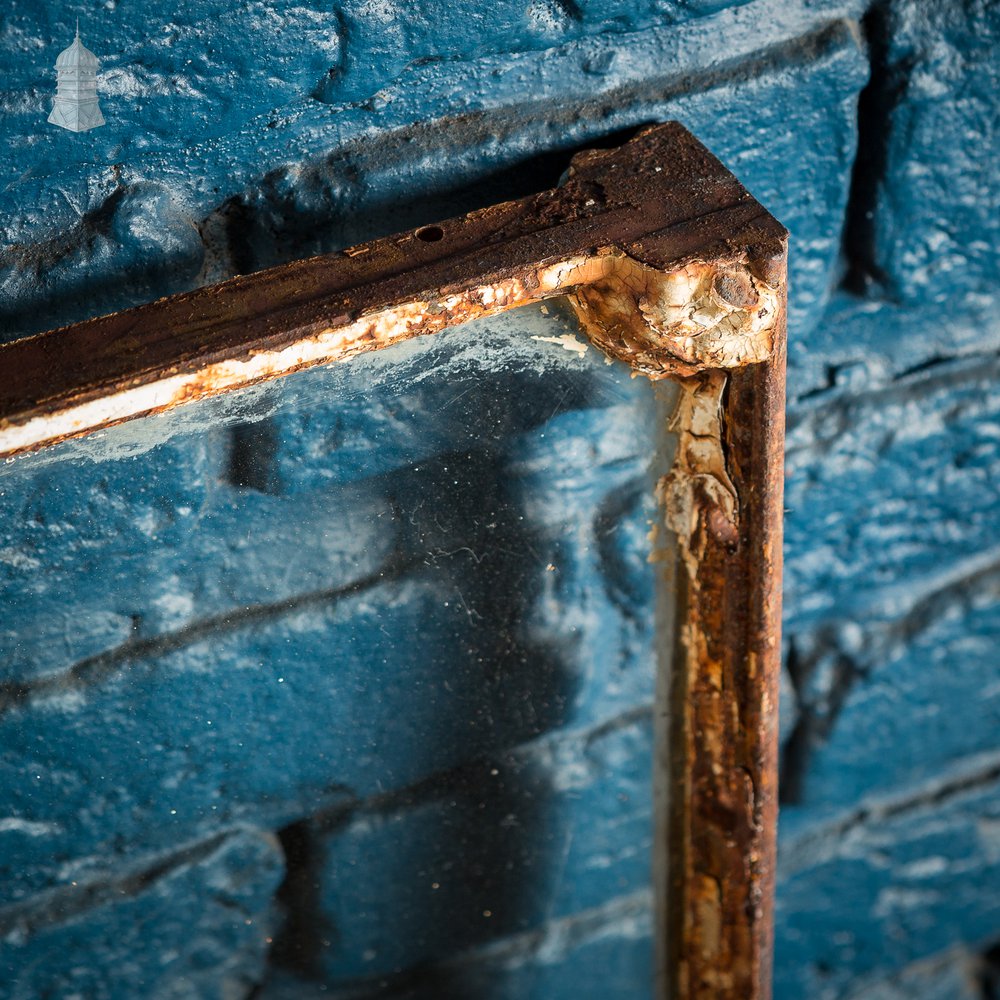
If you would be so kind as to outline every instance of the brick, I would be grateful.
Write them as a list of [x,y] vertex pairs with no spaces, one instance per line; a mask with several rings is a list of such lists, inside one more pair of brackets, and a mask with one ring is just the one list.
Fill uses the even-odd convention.
[[901,632],[886,644],[885,661],[876,663],[850,689],[830,735],[815,751],[806,779],[804,804],[812,807],[813,813],[847,807],[865,797],[934,778],[965,757],[995,748],[1000,724],[1000,686],[996,681],[996,651],[1000,636],[1000,608],[997,604],[998,582],[991,580],[990,585],[958,590],[949,602],[933,613],[914,636]]
[[[353,149],[348,163],[339,157],[309,166],[309,183],[302,183],[302,168],[282,168],[267,184],[248,188],[241,237],[251,248],[256,266],[261,267],[475,208],[486,201],[528,193],[540,183],[554,184],[560,173],[549,165],[555,151],[583,147],[615,130],[625,130],[653,120],[680,119],[693,130],[791,231],[796,252],[790,257],[793,330],[810,331],[839,276],[843,214],[847,203],[856,139],[856,103],[868,71],[854,19],[860,6],[847,3],[815,12],[773,3],[755,3],[683,26],[619,36],[610,47],[590,38],[556,47],[542,61],[532,53],[494,57],[443,67],[415,64],[384,90],[379,108],[384,140]],[[422,119],[443,118],[440,131],[412,130],[414,95],[420,94]],[[461,125],[446,122],[457,92],[466,96]],[[426,193],[419,205],[399,193],[413,188]],[[345,172],[364,183],[364,196],[345,180]]]
[[[575,663],[522,635],[499,639],[473,616],[516,615],[517,594],[494,600],[463,577],[469,561],[458,556],[395,584],[337,601],[321,600],[271,619],[250,619],[231,631],[214,631],[161,653],[115,659],[80,680],[33,695],[27,706],[9,708],[1,723],[6,749],[0,780],[8,810],[42,833],[27,838],[17,828],[4,832],[3,866],[18,893],[45,886],[57,867],[70,858],[98,859],[118,842],[158,845],[173,837],[207,830],[231,818],[262,816],[281,825],[333,796],[370,794],[375,788],[405,786],[429,772],[529,737],[549,727],[587,718],[605,698],[612,706],[651,689],[653,675],[646,645],[600,660],[608,645],[588,651],[602,671],[593,676],[587,657]],[[393,665],[373,677],[373,665]]]
[[1000,460],[993,429],[998,413],[996,394],[990,391],[998,373],[995,358],[983,356],[949,361],[912,373],[891,384],[819,401],[791,417],[787,444],[786,593],[787,618],[791,632],[827,618],[861,621],[902,614],[946,567],[981,558],[985,540],[995,538],[1000,528],[996,506],[988,502]]
[[0,907],[0,964],[7,1000],[34,1000],[40,996],[86,997],[90,1000],[111,1000],[131,996],[188,997],[245,996],[261,978],[277,916],[272,898],[284,871],[280,847],[271,835],[248,830],[232,831],[169,856],[137,861],[106,883],[67,882],[57,891],[20,907]]
[[[94,176],[81,180],[79,172],[70,183],[72,192],[45,185],[31,192],[19,212],[31,234],[26,244],[5,247],[0,262],[0,302],[3,306],[3,340],[120,308],[194,286],[205,261],[205,249],[199,234],[196,215],[179,186],[133,172],[123,182],[120,168],[95,169]],[[29,133],[42,132],[55,158],[54,169],[67,159],[65,145],[68,136],[45,135],[43,130],[63,131],[44,122],[45,112],[35,105],[26,124]],[[40,165],[31,153],[21,169],[27,171]],[[120,268],[129,261],[127,286],[122,283]],[[36,149],[33,137],[26,136],[21,148]],[[18,239],[10,229],[4,235],[4,243]],[[61,227],[55,229],[51,222],[62,214]]]
[[407,977],[377,977],[366,983],[337,989],[282,970],[273,971],[260,994],[261,1000],[311,1000],[322,997],[337,1000],[367,1000],[390,993],[406,1000],[430,997],[490,996],[503,1000],[576,1000],[626,1000],[651,994],[653,979],[651,935],[652,916],[649,893],[637,893],[613,900],[605,906],[551,922],[535,932],[507,937],[485,947],[472,949],[444,963],[428,966]]
[[[601,910],[586,912],[565,921],[556,921],[540,935],[523,942],[514,940],[508,950],[502,942],[491,955],[489,951],[481,957],[473,953],[468,959],[444,970],[444,982],[456,982],[471,995],[483,995],[489,990],[502,1000],[558,1000],[574,998],[619,1000],[648,995],[652,989],[651,913],[647,894],[637,894],[614,902]],[[527,953],[520,951],[524,944],[530,945]]]
[[[145,96],[126,108],[125,122],[144,136],[161,113],[173,124],[154,150],[140,147],[112,167],[84,165],[64,148],[65,137],[46,130],[35,105],[21,105],[8,127],[18,131],[10,167],[20,180],[3,192],[3,241],[13,246],[0,263],[4,337],[24,334],[132,304],[204,281],[347,245],[362,239],[522,193],[556,182],[569,150],[650,121],[678,116],[703,136],[745,180],[758,198],[789,224],[801,249],[792,262],[800,321],[814,324],[836,267],[854,143],[855,100],[867,73],[854,22],[861,5],[850,1],[818,11],[772,0],[758,0],[719,11],[716,3],[628,6],[636,30],[623,32],[616,6],[575,32],[535,32],[522,4],[506,11],[525,25],[521,44],[516,33],[490,54],[488,40],[476,35],[477,59],[448,49],[446,21],[462,26],[457,37],[468,40],[469,5],[448,5],[432,16],[434,49],[420,52],[421,17],[408,8],[410,51],[390,38],[398,12],[393,6],[347,9],[344,17],[375,18],[379,31],[358,30],[359,48],[345,58],[333,87],[349,87],[354,72],[368,100],[342,92],[334,113],[301,83],[293,100],[286,81],[296,73],[268,33],[268,58],[258,63],[254,43],[220,52],[206,47],[200,27],[175,21],[166,46],[122,8],[116,44],[136,53],[152,43],[151,61],[192,59],[167,93]],[[7,50],[15,81],[36,72],[37,44],[49,32],[22,11]],[[316,22],[305,32],[321,31],[330,14],[297,4],[295,16]],[[175,122],[188,120],[205,141],[176,136]],[[489,15],[490,29],[505,32],[503,6]],[[220,101],[227,113],[205,117],[206,98]],[[83,292],[74,283],[84,268],[89,277]],[[536,5],[543,28],[550,8]]]
[[[92,682],[55,692],[9,710],[3,720],[6,753],[0,767],[2,796],[11,815],[27,820],[40,835],[26,837],[18,827],[4,832],[3,874],[12,894],[42,889],[68,860],[95,865],[120,842],[154,849],[180,837],[196,836],[234,819],[257,816],[279,825],[341,795],[363,795],[380,786],[412,782],[431,769],[450,765],[505,738],[516,740],[558,720],[566,709],[554,664],[512,648],[504,675],[492,674],[493,649],[482,649],[445,568],[391,590],[302,608],[277,620],[208,636],[168,653],[118,665]],[[389,661],[395,669],[372,680],[372,665]]]
[[985,503],[1000,460],[992,430],[996,420],[994,358],[948,360],[905,376],[882,388],[866,387],[812,402],[790,417],[788,441],[786,507],[785,637],[790,651],[786,684],[795,717],[785,724],[784,795],[799,808],[785,812],[784,825],[813,822],[867,793],[927,777],[957,757],[995,746],[996,710],[991,692],[993,618],[987,606],[994,599],[997,552],[988,542],[1000,529],[994,504]]
[[996,350],[1000,345],[1000,326],[996,321],[998,264],[996,253],[1000,180],[991,151],[997,146],[996,98],[1000,60],[1000,16],[991,4],[956,0],[896,1],[874,5],[865,22],[873,66],[872,82],[866,94],[855,188],[847,223],[847,282],[855,294],[834,293],[827,316],[804,337],[793,328],[790,344],[790,397],[828,390],[841,393],[866,383],[873,388],[904,372],[954,356]]
[[324,981],[332,984],[394,975],[598,907],[630,893],[647,891],[650,883],[652,720],[649,710],[627,714],[589,731],[554,734],[505,755],[432,780],[416,794],[404,792],[384,801],[382,796],[335,821],[326,836],[321,825],[315,831],[317,863],[310,871],[307,884],[319,886],[319,911],[324,926],[337,928],[337,935],[325,935],[317,959]]
[[69,670],[93,657],[127,649],[129,644],[204,626],[206,620],[257,605],[275,606],[304,594],[339,588],[377,572],[391,553],[392,536],[380,532],[379,516],[388,514],[387,500],[373,485],[288,499],[233,489],[222,480],[222,454],[203,433],[170,441],[149,452],[97,464],[70,462],[38,464],[26,460],[5,469],[1,486],[7,515],[0,526],[0,583],[8,613],[0,629],[3,679],[12,683]]
[[1000,12],[990,3],[941,0],[923,3],[891,2],[882,29],[884,87],[898,94],[894,102],[887,94],[883,104],[883,171],[878,179],[873,221],[874,260],[891,296],[954,316],[983,296],[995,300],[1000,268],[995,248],[1000,238],[1000,219],[995,209],[1000,200],[1000,180],[994,154],[1000,139],[995,101],[1000,81]]
[[1000,898],[991,890],[1000,875],[1000,792],[996,755],[964,761],[947,775],[925,785],[895,791],[893,797],[866,802],[860,808],[798,837],[786,837],[780,849],[776,921],[775,1000],[807,996],[827,1000],[844,996],[860,978],[889,975],[922,958],[966,941],[981,941],[1000,927]]
[[[58,499],[46,521],[57,571],[39,577],[39,567],[11,566],[6,591],[44,622],[47,609],[76,607],[90,622],[87,644],[117,637],[92,634],[111,611],[140,619],[143,631],[67,664],[44,630],[33,635],[26,616],[10,625],[9,641],[23,659],[11,664],[0,720],[8,753],[0,764],[0,791],[15,822],[0,834],[0,862],[11,894],[20,898],[47,888],[67,864],[88,872],[124,849],[157,850],[237,821],[282,826],[318,809],[418,783],[425,776],[516,745],[555,727],[586,728],[652,699],[651,571],[646,559],[651,490],[646,439],[634,427],[653,426],[649,388],[591,354],[562,370],[560,383],[525,382],[487,407],[470,391],[468,419],[498,418],[464,437],[467,450],[420,457],[403,449],[374,476],[344,483],[322,475],[327,457],[300,446],[337,423],[337,407],[326,406],[306,430],[294,421],[276,443],[277,494],[218,482],[224,447],[199,448],[184,437],[116,464],[38,467],[38,482],[13,484],[27,509],[53,493]],[[455,372],[448,368],[411,409],[400,438],[418,443],[425,414],[434,414]],[[171,510],[165,502],[186,482],[202,492],[178,524],[166,517],[162,531],[143,531],[146,510]],[[558,372],[533,341],[523,370]],[[14,539],[36,530],[29,518],[9,522]],[[91,533],[76,544],[58,546],[75,529]],[[544,345],[550,357],[572,357],[559,346]],[[40,578],[48,588],[43,602],[33,590]],[[507,339],[525,331],[500,324]],[[282,458],[286,441],[295,460]]]
[[982,1000],[982,968],[977,956],[970,953],[966,948],[949,949],[945,954],[919,960],[897,973],[864,983],[850,993],[848,1000],[968,1000]]

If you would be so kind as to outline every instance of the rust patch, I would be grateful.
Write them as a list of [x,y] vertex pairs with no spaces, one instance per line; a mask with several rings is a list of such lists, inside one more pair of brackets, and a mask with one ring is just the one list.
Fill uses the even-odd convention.
[[586,332],[599,349],[653,379],[689,376],[705,368],[729,369],[765,361],[771,356],[779,307],[779,293],[743,264],[693,261],[662,273],[619,252],[609,252],[580,265],[581,275],[566,274],[565,281],[579,286],[569,298]]
[[[668,861],[673,894],[667,901],[669,959],[665,995],[690,1000],[766,1000],[770,993],[771,915],[775,853],[778,638],[780,633],[781,519],[784,380],[783,301],[779,298],[773,351],[767,361],[725,370],[712,368],[678,381],[681,390],[670,427],[677,434],[676,462],[656,488],[665,524],[677,537],[677,594],[682,607],[674,657],[671,702],[671,808]],[[747,300],[745,288],[725,289],[731,298]]]
[[[722,396],[727,382],[724,371],[712,370],[701,375],[677,381],[681,390],[669,429],[677,435],[677,449],[673,469],[659,482],[657,490],[667,527],[676,534],[690,573],[703,554],[707,537],[712,537],[726,545],[733,545],[738,537],[738,496],[726,467],[722,441]],[[699,535],[699,527],[708,528],[709,536]]]

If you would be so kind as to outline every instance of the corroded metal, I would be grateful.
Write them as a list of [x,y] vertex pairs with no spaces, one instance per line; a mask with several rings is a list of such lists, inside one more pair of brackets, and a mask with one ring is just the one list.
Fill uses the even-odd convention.
[[555,296],[566,296],[595,346],[652,379],[674,378],[682,388],[671,428],[678,438],[675,465],[658,487],[665,525],[677,538],[677,635],[669,687],[670,753],[669,822],[656,850],[667,853],[668,886],[660,995],[676,1000],[766,1000],[769,990],[776,810],[777,682],[779,664],[785,308],[785,231],[685,129],[673,123],[646,130],[621,148],[578,154],[562,187],[433,226],[216,285],[0,347],[0,457],[27,451],[106,426],[322,363],[341,361],[475,318]]
[[[11,374],[0,383],[0,456],[14,454],[125,420],[317,364],[342,360],[479,316],[557,295],[574,295],[594,337],[604,349],[650,374],[684,374],[708,363],[740,364],[768,354],[772,313],[761,324],[745,306],[755,291],[769,301],[770,274],[783,258],[783,230],[712,156],[678,124],[653,128],[617,150],[586,152],[574,158],[566,184],[552,191],[487,208],[433,227],[441,238],[426,240],[430,227],[210,286],[0,347],[0,371]],[[641,350],[635,350],[621,325],[605,321],[600,290],[617,280],[622,308],[634,297],[632,336],[641,338]],[[684,316],[683,296],[690,287],[699,306]]]
[[667,710],[671,719],[668,926],[668,997],[692,998],[769,997],[777,803],[777,721],[781,595],[781,528],[783,488],[784,328],[776,330],[776,348],[769,361],[725,373],[713,369],[684,380],[673,425],[678,436],[676,464],[658,487],[666,524],[675,532],[678,546],[676,647]]
[[643,265],[623,255],[610,255],[591,260],[579,270],[592,269],[596,276],[581,282],[569,298],[591,340],[610,356],[617,357],[651,379],[689,375],[704,369],[729,369],[767,360],[773,351],[778,309],[778,291],[753,275],[742,263],[722,264],[697,260],[665,273]]

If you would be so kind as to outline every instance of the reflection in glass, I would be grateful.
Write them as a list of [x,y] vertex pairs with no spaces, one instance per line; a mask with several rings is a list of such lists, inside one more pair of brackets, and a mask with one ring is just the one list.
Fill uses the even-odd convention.
[[584,345],[571,320],[552,306],[525,308],[333,367],[306,372],[15,459],[1,469],[0,782],[1,967],[16,996],[247,996],[266,977],[260,996],[648,997],[652,975],[650,885],[654,574],[649,562],[656,405],[651,385]]

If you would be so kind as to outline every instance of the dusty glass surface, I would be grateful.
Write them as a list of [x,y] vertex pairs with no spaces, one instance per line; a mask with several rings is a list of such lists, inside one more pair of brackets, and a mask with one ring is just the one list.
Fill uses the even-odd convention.
[[[650,861],[654,663],[654,572],[648,561],[657,424],[663,414],[650,385],[585,345],[573,322],[554,305],[528,307],[367,356],[137,421],[6,463],[0,470],[0,582],[4,613],[0,629],[0,885],[3,962],[26,990],[62,989],[66,949],[94,953],[81,921],[126,954],[145,988],[200,963],[244,957],[277,997],[288,983],[338,985],[406,979],[437,997],[442,969],[472,995],[546,996],[544,975],[586,979],[588,963],[620,963],[624,995],[642,995],[651,981]],[[509,954],[545,946],[555,957],[526,986]],[[85,994],[103,973],[80,960],[71,985]],[[174,949],[151,973],[141,964],[144,951]]]

